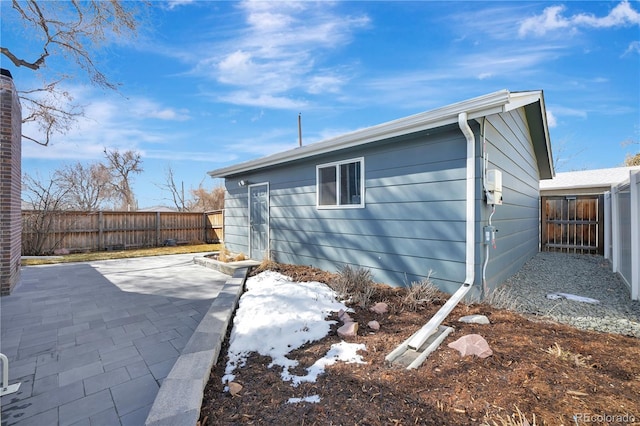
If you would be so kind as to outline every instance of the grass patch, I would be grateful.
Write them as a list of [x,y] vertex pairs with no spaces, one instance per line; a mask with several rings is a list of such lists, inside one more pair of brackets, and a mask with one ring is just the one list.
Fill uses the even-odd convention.
[[200,244],[196,245],[175,246],[113,251],[107,251],[67,254],[69,255],[22,258],[22,266],[44,265],[49,264],[93,261],[117,259],[179,254],[184,254],[215,251],[220,250],[221,244]]
[[517,299],[509,288],[503,286],[494,290],[487,295],[483,301],[484,302],[496,308],[500,309],[504,309],[515,312],[519,311],[521,307],[521,303]]
[[584,356],[580,354],[571,352],[571,351],[561,348],[557,341],[554,345],[546,349],[545,352],[556,357],[573,363],[579,367],[592,367],[589,363],[591,356]]
[[537,426],[535,414],[532,414],[532,418],[531,423],[527,418],[521,411],[517,406],[515,406],[516,412],[511,415],[504,418],[498,414],[497,418],[498,422],[494,420],[490,423],[483,423],[482,426]]

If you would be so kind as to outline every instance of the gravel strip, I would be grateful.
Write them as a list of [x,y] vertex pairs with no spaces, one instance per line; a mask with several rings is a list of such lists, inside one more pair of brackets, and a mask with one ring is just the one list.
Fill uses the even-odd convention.
[[[621,334],[640,338],[640,302],[631,300],[628,287],[617,275],[612,273],[610,263],[601,256],[541,252],[527,262],[519,272],[505,282],[489,299],[490,304],[524,313],[543,316],[582,329]],[[564,298],[553,300],[546,296],[553,293],[565,293],[599,300],[600,303],[592,304]]]

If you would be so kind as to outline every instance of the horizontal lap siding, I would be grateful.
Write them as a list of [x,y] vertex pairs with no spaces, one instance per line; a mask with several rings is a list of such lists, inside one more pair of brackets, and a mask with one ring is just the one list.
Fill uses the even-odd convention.
[[[538,187],[539,177],[537,163],[530,138],[526,118],[521,110],[486,117],[485,133],[489,158],[489,169],[498,169],[502,171],[503,179],[503,206],[497,206],[492,222],[498,230],[496,244],[496,249],[490,248],[490,258],[486,274],[489,287],[493,288],[518,271],[524,263],[538,251],[539,229],[539,196]],[[490,208],[483,205],[481,214],[484,226],[489,217]],[[482,254],[484,257],[484,246],[481,244]]]
[[248,241],[248,201],[247,188],[238,186],[237,181],[226,179],[226,185],[224,226],[224,243],[226,248],[236,253],[243,253],[248,254],[249,250]]
[[[227,193],[225,205],[225,241],[230,250],[247,249],[247,190],[236,184],[241,178],[252,183],[269,182],[270,194],[270,247],[273,258],[280,262],[311,265],[334,272],[347,263],[371,269],[375,280],[397,286],[406,285],[429,275],[446,290],[452,290],[464,280],[465,240],[465,196],[466,156],[465,140],[456,125],[429,133],[423,133],[323,156],[315,160],[293,163],[286,166],[226,179]],[[316,204],[316,165],[350,159],[364,156],[365,168],[365,209],[317,209]]]

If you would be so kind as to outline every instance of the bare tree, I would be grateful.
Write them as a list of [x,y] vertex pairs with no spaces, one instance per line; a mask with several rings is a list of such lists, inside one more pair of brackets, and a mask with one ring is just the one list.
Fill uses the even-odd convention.
[[27,255],[38,255],[47,254],[54,251],[64,239],[64,234],[52,235],[51,231],[57,218],[65,209],[65,200],[68,190],[57,185],[54,179],[44,180],[38,176],[32,177],[24,173],[22,183],[23,193],[30,208],[27,214],[23,214],[23,225],[22,254]]
[[[139,16],[139,5],[147,3],[133,2],[122,2],[118,0],[62,1],[12,0],[11,7],[15,12],[14,17],[23,23],[31,39],[42,40],[41,48],[32,57],[23,57],[17,48],[0,45],[0,53],[10,60],[15,67],[23,67],[35,71],[47,69],[43,87],[19,91],[24,111],[23,122],[37,122],[43,135],[41,140],[34,136],[22,136],[41,145],[48,145],[53,133],[65,133],[69,128],[70,124],[83,114],[82,107],[74,104],[72,96],[61,88],[61,83],[76,76],[47,67],[47,61],[50,56],[63,57],[65,64],[74,64],[87,75],[92,83],[102,88],[117,89],[118,84],[111,82],[96,64],[92,53],[111,40],[118,38],[128,39],[136,33]],[[10,31],[19,31],[19,26],[6,24],[10,10],[3,8],[3,25]]]
[[97,210],[105,204],[105,202],[111,198],[113,191],[111,184],[111,174],[107,166],[101,163],[95,163],[84,166],[79,162],[72,165],[68,165],[54,173],[54,178],[60,188],[66,190],[65,201],[67,205],[71,208],[83,211],[90,211]]
[[108,162],[107,168],[109,169],[111,176],[111,183],[114,193],[114,197],[118,198],[120,203],[119,208],[126,210],[137,209],[137,203],[131,187],[133,175],[143,172],[141,155],[133,150],[128,150],[122,153],[117,149],[109,150],[105,148],[104,153]]
[[165,184],[158,185],[161,189],[166,190],[170,193],[171,198],[170,199],[175,207],[180,211],[186,211],[188,202],[185,198],[184,187],[184,183],[185,182],[181,181],[179,186],[175,180],[175,175],[172,167],[169,164],[165,170]]
[[225,191],[224,187],[219,186],[209,190],[203,187],[201,182],[199,187],[190,191],[192,195],[193,199],[189,204],[189,211],[201,211],[203,212],[215,210],[219,210],[224,208],[224,201]]

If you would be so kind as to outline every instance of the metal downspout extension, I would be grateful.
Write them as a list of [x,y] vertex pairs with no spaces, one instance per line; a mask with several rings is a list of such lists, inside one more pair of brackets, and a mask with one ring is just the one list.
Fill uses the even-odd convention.
[[[463,284],[425,325],[386,357],[386,361],[392,361],[410,349],[418,351],[436,331],[444,320],[471,288],[475,277],[475,267],[474,263],[475,257],[475,136],[468,124],[466,111],[458,114],[458,124],[467,141],[466,178],[466,276]],[[418,368],[431,352],[427,352],[419,356],[406,368]]]

